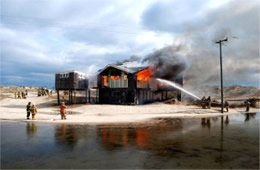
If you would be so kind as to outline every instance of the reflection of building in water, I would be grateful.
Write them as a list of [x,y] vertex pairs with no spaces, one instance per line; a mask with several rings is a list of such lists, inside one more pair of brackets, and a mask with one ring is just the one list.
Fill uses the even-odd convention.
[[27,123],[26,130],[28,136],[31,137],[35,136],[37,133],[37,127],[35,123],[33,122],[29,123]]
[[79,138],[78,134],[80,133],[77,128],[77,127],[73,125],[61,124],[59,125],[57,125],[55,131],[55,140],[57,143],[62,145],[65,146],[73,148],[77,143],[79,139]]
[[250,119],[254,119],[256,114],[257,113],[245,113],[245,120],[243,121],[249,121]]
[[101,128],[99,129],[98,130],[98,134],[101,138],[103,146],[107,149],[109,150],[113,150],[113,149],[127,145],[128,141],[128,136],[129,134],[128,129],[112,128]]
[[210,118],[202,118],[201,120],[201,124],[204,128],[206,125],[209,129],[211,124],[210,122]]
[[152,151],[156,151],[156,152],[164,149],[168,151],[170,147],[172,150],[177,150],[180,148],[181,144],[176,142],[169,138],[165,139],[165,136],[169,135],[175,131],[179,131],[183,127],[181,126],[182,122],[181,121],[175,124],[169,124],[169,122],[166,124],[159,124],[161,125],[156,124],[155,126],[143,127],[132,128],[104,127],[99,127],[98,130],[98,135],[101,139],[102,144],[104,148],[110,151],[124,147],[128,145],[134,145],[143,149],[148,149]]

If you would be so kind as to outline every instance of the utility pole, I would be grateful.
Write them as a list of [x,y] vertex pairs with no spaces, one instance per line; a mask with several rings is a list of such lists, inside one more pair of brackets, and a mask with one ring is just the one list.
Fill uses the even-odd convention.
[[229,38],[224,38],[226,39],[223,39],[215,42],[218,44],[219,44],[220,50],[220,71],[221,85],[221,113],[225,112],[224,111],[224,103],[223,99],[224,101],[223,90],[223,81],[222,66],[222,43],[226,41],[227,43],[228,39]]

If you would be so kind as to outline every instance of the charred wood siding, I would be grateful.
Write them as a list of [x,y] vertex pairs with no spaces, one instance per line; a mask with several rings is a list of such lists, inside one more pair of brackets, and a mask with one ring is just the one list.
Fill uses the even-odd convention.
[[[97,81],[98,79],[99,97],[99,102],[102,104],[140,104],[147,103],[149,99],[148,93],[152,97],[151,93],[152,93],[150,88],[137,88],[137,79],[136,72],[134,73],[127,72],[116,68],[110,67],[108,67],[108,68],[102,71],[98,76]],[[118,88],[113,86],[108,82],[111,80],[107,80],[109,85],[105,87],[104,84],[104,79],[101,77],[105,76],[109,77],[115,75],[113,74],[121,75],[125,75],[127,78],[127,87],[120,86],[122,88]]]
[[[178,91],[171,88],[167,89],[168,88],[158,88],[157,82],[151,77],[143,79],[139,77],[143,75],[141,72],[146,73],[148,72],[144,72],[149,69],[149,67],[137,68],[129,68],[112,65],[108,65],[107,67],[102,70],[99,74],[97,78],[97,83],[99,91],[99,103],[104,104],[143,104],[150,103],[156,101],[161,101],[176,97],[180,99],[181,95],[177,93]],[[123,81],[121,81],[126,79],[127,84]],[[181,78],[178,82],[182,82]]]
[[124,88],[112,88],[114,89],[108,88],[103,88],[99,89],[99,102],[103,104],[134,104],[135,102],[135,93],[132,89]]
[[115,88],[117,87],[104,87],[103,76],[110,76],[111,72],[112,74],[116,72],[119,75],[121,75],[123,71],[112,68],[110,68],[99,74],[97,79],[98,79],[99,99],[99,103],[104,104],[134,104],[135,102],[135,84],[134,75],[132,74],[123,72],[127,77],[127,87]]

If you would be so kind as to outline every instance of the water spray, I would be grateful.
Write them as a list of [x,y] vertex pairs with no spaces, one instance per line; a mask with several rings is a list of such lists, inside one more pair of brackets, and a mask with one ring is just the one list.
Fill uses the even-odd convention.
[[199,100],[200,100],[200,98],[192,93],[184,89],[175,83],[171,81],[166,80],[158,78],[155,79],[162,83],[169,85],[179,90],[180,90],[185,93]]

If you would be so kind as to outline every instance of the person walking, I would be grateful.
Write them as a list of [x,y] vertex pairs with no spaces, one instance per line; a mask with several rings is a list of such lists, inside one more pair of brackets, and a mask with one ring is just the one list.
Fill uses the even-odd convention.
[[20,99],[21,99],[21,92],[19,90],[17,93],[17,98]]
[[62,102],[60,106],[60,110],[61,118],[62,120],[66,119],[66,107],[64,102]]
[[209,95],[207,99],[206,98],[208,108],[211,109],[211,97]]
[[27,107],[26,105],[27,116],[28,121],[30,119],[31,107],[31,102],[28,102]]
[[229,112],[229,105],[228,101],[225,101],[224,106],[225,107],[227,112]]
[[245,102],[246,108],[246,112],[249,112],[251,103],[247,100]]
[[31,108],[32,118],[34,120],[35,120],[35,116],[37,112],[37,108],[35,104],[32,104]]

